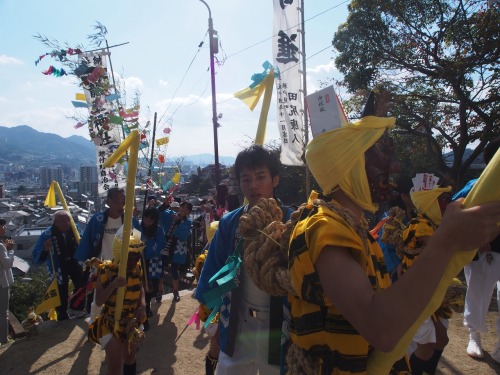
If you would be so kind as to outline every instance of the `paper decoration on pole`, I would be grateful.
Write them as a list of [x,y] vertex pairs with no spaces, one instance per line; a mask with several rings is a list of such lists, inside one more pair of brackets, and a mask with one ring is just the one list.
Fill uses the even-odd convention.
[[345,126],[348,122],[348,120],[337,96],[333,86],[329,86],[312,94],[306,96],[306,99],[310,122],[310,125],[313,137],[325,132],[331,130]]
[[112,166],[106,168],[102,167],[104,162],[120,144],[121,138],[121,129],[116,123],[116,114],[112,103],[106,100],[106,97],[112,95],[111,86],[106,65],[106,59],[107,53],[104,49],[100,51],[89,52],[80,54],[78,60],[78,66],[75,70],[75,75],[77,75],[81,81],[81,86],[84,90],[85,95],[89,111],[88,126],[91,139],[96,146],[97,162],[99,179],[98,184],[98,191],[100,195],[104,195],[110,188],[115,187],[123,188],[126,184],[126,178],[122,167]]
[[165,164],[165,156],[162,154],[158,154],[158,161],[163,164],[164,162]]
[[42,71],[43,74],[46,75],[53,75],[57,77],[60,77],[68,74],[66,72],[63,68],[58,69],[51,65],[46,71]]
[[160,138],[155,141],[156,142],[156,146],[160,146],[166,144],[170,143],[169,142],[169,137],[163,137],[165,138]]
[[82,52],[79,48],[73,49],[74,48],[70,48],[66,50],[53,50],[52,52],[41,55],[39,57],[36,61],[35,59],[35,65],[39,65],[38,64],[44,57],[49,56],[53,57],[62,62],[67,60],[66,59],[66,55],[77,55],[82,53]]
[[163,133],[168,134],[172,131],[171,130],[170,128],[165,128],[164,130],[163,128]]
[[74,124],[74,129],[77,129],[85,125],[87,122],[78,122],[75,126]]
[[72,101],[73,106],[76,108],[88,108],[88,106],[87,102],[76,101]]
[[176,172],[172,178],[172,182],[175,184],[178,184],[180,182],[181,174],[182,173]]
[[303,103],[301,89],[301,80],[299,58],[300,54],[299,49],[301,37],[301,33],[298,29],[300,15],[297,4],[293,4],[293,1],[273,0],[274,12],[274,30],[273,47],[274,66],[278,68],[280,73],[277,83],[278,124],[281,140],[281,151],[280,160],[284,165],[299,166],[303,165],[302,156],[304,152],[303,127]]
[[246,88],[235,93],[234,96],[242,101],[253,111],[263,93],[265,93],[260,115],[259,122],[255,139],[255,143],[262,146],[264,143],[267,121],[267,117],[271,101],[275,75],[275,68],[267,61],[262,65],[264,68],[264,72],[252,76],[253,83]]
[[[135,195],[135,182],[137,173],[139,145],[140,142],[138,130],[133,130],[123,142],[103,163],[103,168],[108,168],[117,163],[124,154],[128,151],[129,156],[127,177],[126,178],[126,196],[125,209],[123,221],[123,233],[126,234],[132,233],[132,216],[134,207]],[[118,275],[120,277],[126,277],[126,270],[128,255],[128,250],[130,239],[130,235],[124,235],[122,239]],[[120,319],[123,307],[123,302],[125,294],[125,287],[119,287],[117,293],[114,319],[115,317],[114,332],[118,333]]]

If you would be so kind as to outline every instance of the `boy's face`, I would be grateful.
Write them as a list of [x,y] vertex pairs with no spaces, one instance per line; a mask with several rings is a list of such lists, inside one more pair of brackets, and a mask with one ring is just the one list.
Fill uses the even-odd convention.
[[124,211],[125,201],[125,192],[116,192],[112,197],[107,199],[107,204],[109,208],[109,213],[112,218],[117,218],[122,215]]
[[179,217],[184,218],[188,217],[191,212],[191,211],[187,205],[182,205],[177,211]]
[[241,172],[239,177],[240,187],[250,206],[255,205],[260,198],[272,198],[274,188],[279,184],[279,176],[271,177],[269,169],[265,166],[259,166],[253,169],[244,168]]

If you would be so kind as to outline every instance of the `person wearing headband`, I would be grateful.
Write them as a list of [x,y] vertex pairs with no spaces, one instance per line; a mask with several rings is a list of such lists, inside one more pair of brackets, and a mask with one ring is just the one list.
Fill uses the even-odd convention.
[[[411,198],[416,211],[415,216],[402,231],[400,246],[396,249],[402,260],[403,273],[407,272],[417,259],[442,221],[442,216],[451,200],[451,186],[443,187],[438,186],[433,189],[411,192]],[[414,336],[408,352],[410,356],[410,364],[413,375],[421,375],[425,372],[430,375],[434,374],[444,349],[449,340],[447,333],[449,322],[455,308],[453,307],[449,299],[445,298],[437,310],[421,324]],[[459,307],[463,307],[463,301]]]
[[289,271],[294,293],[291,297],[291,345],[286,356],[290,374],[301,373],[341,374],[348,373],[366,374],[369,357],[375,350],[391,352],[421,314],[434,293],[453,254],[461,250],[471,250],[499,235],[500,228],[496,224],[500,219],[500,202],[490,203],[469,209],[463,209],[460,201],[449,205],[440,227],[431,238],[419,258],[403,277],[391,286],[381,249],[364,226],[363,210],[374,212],[378,207],[377,202],[391,197],[392,184],[389,179],[389,174],[399,172],[398,162],[391,156],[393,145],[387,131],[395,125],[395,119],[378,116],[367,106],[360,121],[317,135],[306,148],[306,161],[322,192],[312,192],[309,200],[292,219],[293,228],[289,244]]

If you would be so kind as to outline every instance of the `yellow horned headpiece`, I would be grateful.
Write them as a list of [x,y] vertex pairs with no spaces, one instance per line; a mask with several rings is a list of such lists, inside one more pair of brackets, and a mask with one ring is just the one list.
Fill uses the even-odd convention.
[[[145,243],[141,241],[141,233],[136,229],[132,227],[132,232],[130,237],[128,249],[129,253],[142,253],[145,247]],[[116,265],[119,261],[121,250],[123,234],[123,227],[122,225],[115,235],[113,242],[113,261]]]
[[375,212],[379,206],[372,202],[370,189],[365,168],[365,152],[376,143],[386,130],[392,128],[395,123],[395,118],[367,116],[357,121],[340,128],[328,131],[317,136],[308,144],[305,157],[310,170],[316,180],[320,186],[324,194],[329,194],[338,186],[352,200],[365,210]]

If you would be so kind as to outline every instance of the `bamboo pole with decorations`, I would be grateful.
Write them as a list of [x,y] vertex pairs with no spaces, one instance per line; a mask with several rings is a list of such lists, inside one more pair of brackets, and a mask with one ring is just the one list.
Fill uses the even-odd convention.
[[[123,234],[119,261],[118,276],[126,279],[126,271],[128,256],[128,251],[132,226],[132,219],[134,207],[135,182],[138,165],[138,158],[140,139],[138,130],[133,130],[108,159],[103,164],[103,168],[107,168],[113,166],[128,150],[128,166],[126,188],[126,197],[123,227]],[[123,307],[123,302],[125,294],[125,286],[118,288],[114,315],[115,321],[114,328],[114,332],[118,334],[120,320]]]

